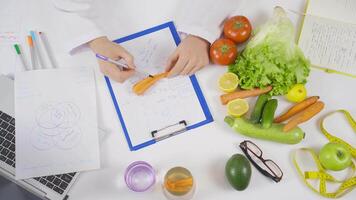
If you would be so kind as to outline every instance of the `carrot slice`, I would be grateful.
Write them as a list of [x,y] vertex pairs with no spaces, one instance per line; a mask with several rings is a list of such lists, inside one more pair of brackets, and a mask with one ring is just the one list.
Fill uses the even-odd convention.
[[275,119],[274,122],[276,123],[280,123],[288,119],[297,114],[309,106],[313,104],[319,100],[319,96],[312,96],[299,103],[298,103],[293,106],[286,112],[280,116]]
[[323,109],[325,105],[323,102],[319,101],[316,102],[308,107],[303,111],[290,120],[283,128],[283,132],[287,132],[291,130],[300,124],[307,121],[313,117],[317,114]]
[[193,185],[193,179],[191,178],[186,178],[181,180],[175,181],[173,181],[167,180],[167,185],[168,185],[172,188],[181,187],[185,187]]
[[139,81],[133,85],[132,90],[133,88],[133,92],[137,94],[142,87],[145,87],[143,86],[147,84],[154,78],[152,77],[148,77],[144,79],[140,81]]
[[138,95],[142,95],[153,85],[158,81],[163,78],[167,77],[168,73],[169,72],[165,72],[165,73],[158,74],[153,76],[154,77],[148,77],[140,81],[133,86],[133,92]]
[[222,104],[225,105],[229,102],[235,99],[240,98],[245,98],[249,97],[256,96],[266,93],[272,90],[272,87],[270,86],[267,87],[262,89],[258,88],[257,88],[250,90],[244,90],[234,91],[236,92],[221,95],[220,98]]

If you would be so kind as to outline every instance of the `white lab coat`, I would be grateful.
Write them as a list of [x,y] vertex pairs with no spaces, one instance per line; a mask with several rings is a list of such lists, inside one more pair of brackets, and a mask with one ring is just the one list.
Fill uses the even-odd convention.
[[211,43],[221,35],[221,24],[225,18],[234,12],[237,8],[238,0],[52,0],[54,5],[62,14],[58,24],[61,24],[67,46],[70,53],[74,53],[88,42],[100,36],[107,36],[112,39],[114,39],[169,21],[173,20],[179,32],[195,35],[205,39]]

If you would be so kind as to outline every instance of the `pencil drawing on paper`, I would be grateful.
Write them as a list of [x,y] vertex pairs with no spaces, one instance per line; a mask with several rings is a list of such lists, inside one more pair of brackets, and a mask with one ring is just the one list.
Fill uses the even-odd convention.
[[58,103],[46,103],[40,106],[39,107],[36,112],[35,125],[31,132],[31,140],[32,146],[36,149],[41,151],[48,150],[55,148],[63,150],[69,150],[74,148],[81,142],[82,133],[78,123],[81,117],[81,113],[79,108],[76,104],[69,102],[62,102]]

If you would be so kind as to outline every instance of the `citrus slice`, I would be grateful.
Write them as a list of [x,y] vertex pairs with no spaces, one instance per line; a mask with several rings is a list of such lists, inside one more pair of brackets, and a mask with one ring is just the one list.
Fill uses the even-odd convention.
[[235,91],[238,86],[239,82],[239,79],[237,75],[233,73],[229,72],[228,72],[224,74],[219,78],[219,88],[224,92],[229,93]]
[[240,117],[245,114],[249,110],[249,106],[247,101],[244,99],[236,99],[234,100],[229,102],[227,105],[228,114],[234,117]]

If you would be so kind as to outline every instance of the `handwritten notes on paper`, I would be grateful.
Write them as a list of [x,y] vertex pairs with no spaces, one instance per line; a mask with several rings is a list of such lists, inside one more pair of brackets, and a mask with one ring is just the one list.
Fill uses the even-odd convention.
[[77,68],[66,68],[51,70],[41,70],[22,72],[16,73],[15,86],[15,106],[16,128],[16,178],[19,179],[80,171],[94,169],[99,167],[99,154],[96,111],[96,102],[94,76],[92,69],[84,67]]
[[[132,85],[144,77],[135,76],[122,84],[111,81],[114,93],[128,133],[133,146],[152,140],[151,131],[157,130],[165,127],[169,125],[175,124],[182,120],[186,120],[188,125],[200,122],[206,119],[198,98],[191,81],[189,77],[179,77],[168,79],[162,79],[148,90],[143,96],[138,96],[132,92]],[[164,29],[120,44],[132,54],[135,58],[136,67],[144,71],[154,74],[163,72],[167,60],[171,53],[177,48],[169,29]]]
[[308,11],[307,9],[308,14],[320,17],[322,17],[335,20],[342,22],[353,24],[356,24],[356,1],[352,0],[310,0],[309,2]]
[[299,44],[302,49],[313,65],[319,67],[333,70],[356,76],[356,11],[355,13],[356,5],[356,1],[350,0],[310,0],[299,40]]
[[311,60],[312,64],[322,67],[328,68],[351,74],[356,74],[356,25],[339,22],[333,20],[312,16],[307,16],[304,23],[304,26],[299,44],[307,56]]

